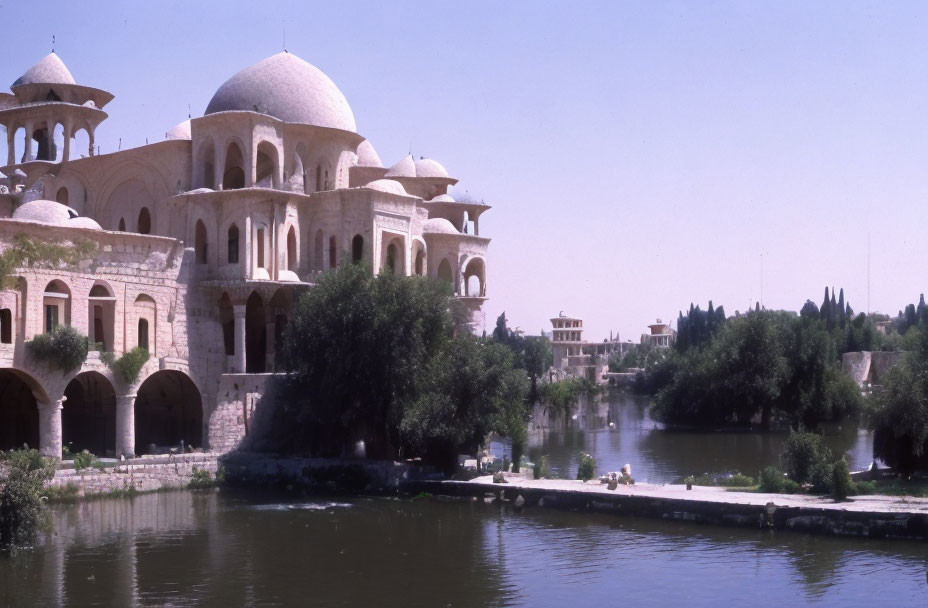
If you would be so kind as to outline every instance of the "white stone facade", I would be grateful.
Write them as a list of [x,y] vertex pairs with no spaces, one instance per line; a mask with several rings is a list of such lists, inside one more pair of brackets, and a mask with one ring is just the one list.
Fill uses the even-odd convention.
[[[164,141],[101,156],[93,147],[93,133],[107,115],[103,110],[112,94],[77,84],[56,54],[44,58],[14,83],[11,94],[0,94],[0,122],[7,130],[7,165],[0,167],[0,250],[20,235],[62,243],[84,238],[97,244],[96,254],[76,268],[21,268],[10,288],[0,291],[0,450],[29,444],[56,458],[64,445],[105,455],[143,454],[181,445],[219,452],[233,450],[245,435],[254,406],[274,372],[275,348],[297,298],[321,273],[347,261],[366,263],[373,271],[422,276],[451,282],[455,294],[477,311],[486,298],[486,256],[489,239],[479,236],[479,216],[490,207],[481,203],[455,201],[447,192],[456,182],[437,161],[408,157],[385,169],[371,144],[356,132],[354,116],[340,91],[321,71],[293,55],[283,52],[239,72],[220,87],[204,114],[168,130]],[[33,358],[25,343],[56,325],[70,325],[97,343],[104,354],[94,351],[80,368],[65,373]],[[139,345],[151,354],[136,382],[128,386],[115,375],[106,359],[117,358]],[[83,133],[89,139],[85,154],[73,155],[72,139]]]

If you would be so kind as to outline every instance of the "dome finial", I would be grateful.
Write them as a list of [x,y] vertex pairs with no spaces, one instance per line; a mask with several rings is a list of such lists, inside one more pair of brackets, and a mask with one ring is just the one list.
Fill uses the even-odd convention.
[[53,33],[52,38],[52,47],[51,52],[54,53],[55,53],[55,36]]

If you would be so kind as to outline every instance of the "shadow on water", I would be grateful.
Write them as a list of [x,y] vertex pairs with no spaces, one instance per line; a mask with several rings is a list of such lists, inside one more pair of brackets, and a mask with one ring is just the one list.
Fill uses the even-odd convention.
[[[541,406],[535,406],[529,431],[528,454],[533,460],[547,454],[552,470],[564,477],[573,477],[576,473],[579,451],[590,452],[597,461],[597,470],[601,472],[619,470],[626,462],[632,465],[633,476],[639,481],[654,483],[671,483],[689,474],[740,472],[755,477],[763,467],[777,464],[787,433],[684,431],[668,431],[649,417],[648,399],[612,390],[601,397],[583,401],[565,425],[563,417],[549,417]],[[834,452],[846,454],[851,470],[866,468],[872,460],[872,434],[850,426],[825,428],[825,442]]]
[[849,540],[716,527],[599,514],[533,509],[517,512],[477,503],[351,498],[298,499],[249,494],[176,492],[125,499],[107,499],[53,508],[54,532],[36,550],[0,560],[0,606],[270,606],[293,605],[322,606],[529,606],[643,604],[717,606],[750,596],[754,605],[793,605],[819,599],[837,603],[884,595],[890,587],[902,606],[928,592],[925,575],[928,548],[919,543]]

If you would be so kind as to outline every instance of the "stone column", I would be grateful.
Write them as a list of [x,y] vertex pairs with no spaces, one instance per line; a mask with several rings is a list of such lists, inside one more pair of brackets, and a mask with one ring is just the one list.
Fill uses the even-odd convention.
[[53,402],[38,404],[39,416],[39,444],[42,455],[60,460],[62,455],[62,431],[61,412],[65,398],[63,397]]
[[234,372],[239,373],[246,373],[246,305],[233,305],[234,327]]
[[117,457],[122,456],[129,458],[134,457],[135,452],[134,406],[137,395],[135,394],[117,396],[116,411],[116,453]]
[[7,140],[8,150],[7,165],[16,165],[15,152],[15,130],[8,130],[11,128],[7,124]]
[[27,124],[25,132],[25,137],[24,156],[21,162],[27,162],[31,160],[32,154],[32,147],[33,137],[34,133],[32,124]]
[[[64,137],[62,158],[61,162],[63,163],[69,161],[70,151],[71,130],[72,128],[70,121],[69,121],[64,124]],[[73,202],[69,202],[69,204],[73,204]]]

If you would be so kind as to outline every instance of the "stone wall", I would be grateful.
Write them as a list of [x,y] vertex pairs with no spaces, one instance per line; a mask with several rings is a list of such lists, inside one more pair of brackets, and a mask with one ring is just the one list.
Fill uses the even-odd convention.
[[858,352],[850,352],[842,354],[842,370],[853,379],[859,385],[866,383],[881,385],[886,372],[900,360],[904,352],[898,351],[893,352],[873,351],[862,351]]
[[407,492],[430,492],[438,497],[447,496],[475,499],[527,507],[560,509],[578,511],[591,511],[706,524],[774,530],[786,530],[825,535],[926,540],[928,536],[928,512],[878,512],[775,505],[772,501],[765,504],[746,504],[720,500],[679,499],[644,495],[611,495],[581,491],[545,488],[507,487],[502,485],[448,481],[419,481],[405,483],[403,489]]
[[209,444],[211,451],[223,453],[232,451],[238,448],[249,433],[256,406],[264,393],[268,381],[276,375],[272,374],[225,374],[220,376],[215,408],[210,411],[206,423]]
[[174,456],[141,458],[132,460],[99,470],[94,468],[86,468],[79,471],[72,469],[60,469],[47,486],[55,488],[75,487],[77,497],[109,494],[114,492],[129,491],[147,492],[172,489],[185,489],[196,471],[207,471],[214,476],[218,469],[217,455],[213,454],[186,454]]

